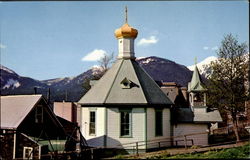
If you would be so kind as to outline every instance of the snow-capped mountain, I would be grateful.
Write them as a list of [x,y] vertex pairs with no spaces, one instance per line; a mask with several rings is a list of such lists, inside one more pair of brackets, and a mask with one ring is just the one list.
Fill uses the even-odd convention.
[[[212,61],[216,61],[218,58],[214,56],[209,56],[211,57],[208,57],[202,61],[198,63],[197,62],[197,67],[199,70],[200,74],[201,74],[206,77],[208,76],[207,67],[205,66],[208,66]],[[194,70],[195,65],[190,65],[192,66],[188,66],[187,68],[192,71]]]
[[[31,78],[19,76],[18,74],[4,66],[1,66],[1,95],[22,94],[34,94],[34,87],[37,87],[37,92],[42,94],[46,96],[50,87],[51,99],[53,101],[60,101],[64,100],[73,101],[77,101],[87,92],[83,87],[84,80],[92,77],[101,72],[102,68],[98,66],[94,66],[90,69],[77,76],[73,77],[68,77],[52,79],[40,81]],[[155,81],[174,82],[178,83],[178,84],[183,86],[187,86],[187,83],[191,80],[192,72],[188,68],[183,65],[178,64],[174,62],[163,58],[155,57],[141,57],[136,60],[147,72]]]

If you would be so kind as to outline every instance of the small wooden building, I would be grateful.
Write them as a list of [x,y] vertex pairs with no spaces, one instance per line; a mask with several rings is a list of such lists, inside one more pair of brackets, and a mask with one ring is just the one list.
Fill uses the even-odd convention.
[[209,129],[212,123],[222,122],[221,116],[218,110],[213,109],[209,109],[206,105],[206,92],[207,90],[202,82],[197,66],[195,67],[192,78],[188,85],[188,95],[189,105],[188,107],[184,106],[175,106],[172,110],[173,136],[178,138],[174,138],[174,142],[178,140],[183,139],[183,135],[187,135],[187,139],[193,140],[191,141],[187,141],[187,144],[184,144],[184,141],[179,141],[181,142],[174,144],[182,146],[187,145],[191,145],[204,146],[208,144]]
[[64,130],[61,124],[58,120],[55,115],[52,111],[47,102],[41,95],[15,95],[11,96],[1,96],[1,110],[0,133],[1,147],[0,145],[1,158],[6,159],[15,159],[19,158],[28,159],[41,159],[43,154],[48,154],[49,151],[58,151],[65,147],[66,139],[66,135]]
[[[82,116],[81,131],[90,146],[99,147],[117,148],[122,147],[126,149],[133,149],[134,146],[131,145],[125,148],[124,143],[129,143],[139,141],[144,141],[144,142],[171,137],[170,110],[171,104],[173,104],[156,83],[135,60],[134,51],[134,39],[137,37],[138,31],[130,26],[126,22],[123,26],[115,31],[115,35],[118,40],[119,52],[116,62],[105,74],[78,102],[82,107]],[[144,150],[154,147],[155,144],[147,144],[139,146],[139,149]],[[171,146],[170,142],[163,144],[166,146]]]

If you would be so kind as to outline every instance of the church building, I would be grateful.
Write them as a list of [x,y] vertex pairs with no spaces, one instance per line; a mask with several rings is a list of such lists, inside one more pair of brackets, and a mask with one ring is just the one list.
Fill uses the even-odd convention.
[[[115,31],[115,37],[117,38],[119,51],[116,62],[113,65],[104,75],[101,79],[97,81],[87,93],[79,100],[78,104],[81,105],[81,132],[86,139],[89,146],[98,147],[116,148],[117,147],[127,143],[132,143],[140,141],[155,141],[163,139],[168,139],[172,136],[185,134],[185,129],[186,125],[191,125],[195,123],[205,123],[205,129],[207,130],[207,124],[211,119],[210,115],[207,115],[206,109],[203,105],[198,107],[195,98],[201,98],[204,89],[198,84],[199,80],[193,76],[190,86],[188,90],[191,96],[191,106],[189,112],[203,115],[201,116],[191,120],[187,122],[182,122],[182,114],[184,110],[176,111],[176,115],[174,120],[171,119],[172,111],[174,104],[162,90],[158,85],[135,60],[134,43],[135,38],[137,37],[138,31],[130,26],[127,21],[127,15],[126,17],[125,24],[120,28]],[[139,146],[139,149],[148,149],[156,147],[148,143],[148,144]],[[172,140],[164,143],[165,147],[173,145]],[[206,119],[202,119],[205,114]],[[172,121],[177,122],[173,125]],[[199,90],[201,93],[197,94]],[[193,73],[197,76],[195,72]]]
[[[82,107],[82,122],[81,131],[88,142],[89,146],[95,146],[114,147],[126,143],[140,141],[145,141],[157,139],[161,139],[165,137],[170,137],[170,130],[171,126],[170,121],[170,108],[173,104],[156,83],[139,65],[135,60],[134,45],[134,41],[137,36],[138,31],[130,26],[126,20],[124,25],[115,31],[115,35],[118,41],[119,53],[115,63],[105,74],[78,102]],[[140,149],[145,149],[145,146],[140,146]]]

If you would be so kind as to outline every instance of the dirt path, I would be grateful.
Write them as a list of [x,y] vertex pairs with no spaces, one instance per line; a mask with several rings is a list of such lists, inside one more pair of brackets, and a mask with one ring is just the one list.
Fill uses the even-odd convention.
[[159,156],[163,154],[168,154],[172,156],[175,155],[179,154],[194,153],[205,152],[211,150],[216,150],[221,149],[232,148],[242,146],[248,144],[246,143],[250,143],[247,141],[245,142],[240,142],[236,144],[229,144],[217,146],[213,146],[201,148],[192,149],[190,148],[187,149],[183,148],[174,148],[158,151],[154,152],[150,152],[141,154],[139,154],[139,156],[134,155],[130,155],[124,156],[124,158],[133,159],[144,159],[149,158],[153,156]]

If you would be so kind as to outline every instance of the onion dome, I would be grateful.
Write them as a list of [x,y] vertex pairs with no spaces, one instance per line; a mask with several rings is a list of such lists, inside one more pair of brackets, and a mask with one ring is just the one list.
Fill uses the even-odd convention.
[[130,27],[128,23],[126,23],[120,28],[115,30],[115,34],[116,38],[136,38],[138,33],[139,32],[135,29],[131,27]]
[[130,26],[129,25],[127,22],[128,22],[127,17],[128,17],[127,14],[127,5],[125,8],[125,24],[120,28],[115,30],[115,35],[117,39],[122,38],[133,38],[135,39],[137,37],[138,31]]

